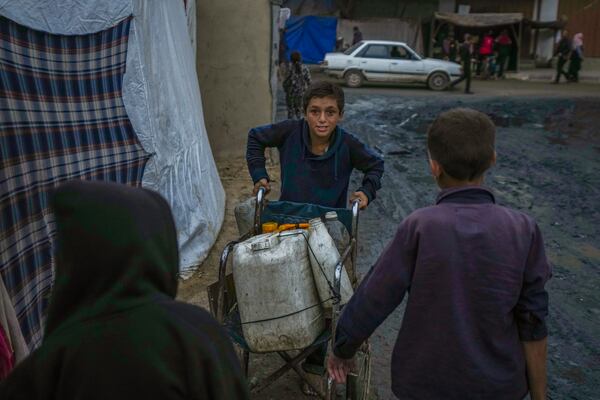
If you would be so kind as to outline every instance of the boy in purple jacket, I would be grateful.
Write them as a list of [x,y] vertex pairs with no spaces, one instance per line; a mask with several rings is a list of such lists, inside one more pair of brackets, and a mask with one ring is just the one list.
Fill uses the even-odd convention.
[[485,171],[495,163],[495,127],[486,115],[471,109],[454,109],[440,115],[428,131],[429,161],[432,173],[441,189],[435,205],[415,211],[401,223],[394,237],[344,309],[337,326],[334,348],[327,362],[330,375],[338,382],[343,382],[352,364],[351,359],[358,348],[402,301],[408,291],[409,298],[392,357],[392,390],[399,399],[522,399],[530,392],[532,400],[546,399],[546,372],[548,295],[544,287],[551,274],[539,228],[532,218],[520,212],[497,205],[493,194],[482,186]]

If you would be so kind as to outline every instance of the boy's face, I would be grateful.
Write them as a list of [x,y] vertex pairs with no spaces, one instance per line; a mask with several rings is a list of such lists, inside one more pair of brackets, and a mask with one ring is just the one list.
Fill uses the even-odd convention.
[[310,100],[306,110],[306,118],[310,130],[311,138],[329,139],[332,133],[342,118],[342,114],[339,109],[335,98],[331,97],[325,97],[321,98],[315,97]]

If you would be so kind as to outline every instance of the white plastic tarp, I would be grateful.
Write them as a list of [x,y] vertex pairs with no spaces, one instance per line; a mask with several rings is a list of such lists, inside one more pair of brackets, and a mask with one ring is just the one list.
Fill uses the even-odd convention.
[[0,14],[20,24],[31,28],[56,34],[87,34],[107,29],[130,15],[134,14],[129,39],[126,72],[124,79],[123,99],[130,119],[144,149],[152,155],[143,175],[143,186],[160,192],[170,203],[176,223],[180,252],[180,271],[184,278],[206,257],[220,230],[224,218],[225,196],[215,164],[205,128],[200,93],[195,66],[195,58],[188,29],[188,23],[183,0],[0,0]]

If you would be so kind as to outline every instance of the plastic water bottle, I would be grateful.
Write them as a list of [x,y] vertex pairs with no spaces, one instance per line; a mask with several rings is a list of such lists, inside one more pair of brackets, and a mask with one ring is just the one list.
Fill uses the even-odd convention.
[[[335,268],[339,261],[340,255],[333,240],[326,227],[319,217],[309,221],[309,237],[308,242],[309,246],[308,253],[313,274],[320,300],[324,302],[324,308],[332,308],[332,303],[331,298],[333,294],[329,285],[333,286]],[[347,271],[343,267],[341,279],[341,304],[347,303],[353,293],[353,291]]]
[[337,249],[341,256],[347,247],[348,247],[350,239],[349,234],[346,228],[343,223],[338,220],[338,214],[334,211],[330,211],[325,214],[325,224],[328,231],[330,235],[334,241]]
[[235,206],[234,211],[235,216],[239,234],[241,236],[249,232],[253,229],[254,223],[255,210],[256,202],[256,197],[251,197],[243,202]]

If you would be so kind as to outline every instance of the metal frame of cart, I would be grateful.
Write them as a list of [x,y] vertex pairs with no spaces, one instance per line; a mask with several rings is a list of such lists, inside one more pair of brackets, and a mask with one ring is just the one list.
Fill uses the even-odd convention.
[[[350,232],[350,240],[335,268],[334,276],[332,277],[334,296],[332,313],[329,317],[331,320],[329,325],[314,342],[294,355],[288,351],[275,351],[283,359],[284,365],[251,387],[251,392],[256,393],[265,389],[290,370],[294,371],[323,399],[332,399],[336,396],[331,378],[327,378],[324,391],[314,385],[308,378],[306,373],[301,368],[300,363],[325,343],[331,341],[335,336],[335,328],[341,312],[340,293],[342,271],[346,262],[350,267],[347,271],[354,287],[356,286],[356,266],[359,212],[359,203],[355,200],[351,210],[340,209],[336,211],[346,213],[351,212],[352,226]],[[226,245],[221,255],[218,276],[218,281],[208,287],[208,295],[211,312],[226,329],[230,337],[242,354],[242,361],[245,374],[248,376],[249,362],[251,351],[244,339],[237,309],[237,302],[232,273],[227,274],[227,265],[229,256],[235,245],[250,237],[261,233],[261,220],[265,207],[265,191],[262,187],[257,194],[253,231]],[[357,355],[357,369],[349,374],[346,389],[346,399],[367,399],[370,387],[370,349],[368,343],[364,343]],[[330,352],[332,347],[331,342],[328,347]]]

